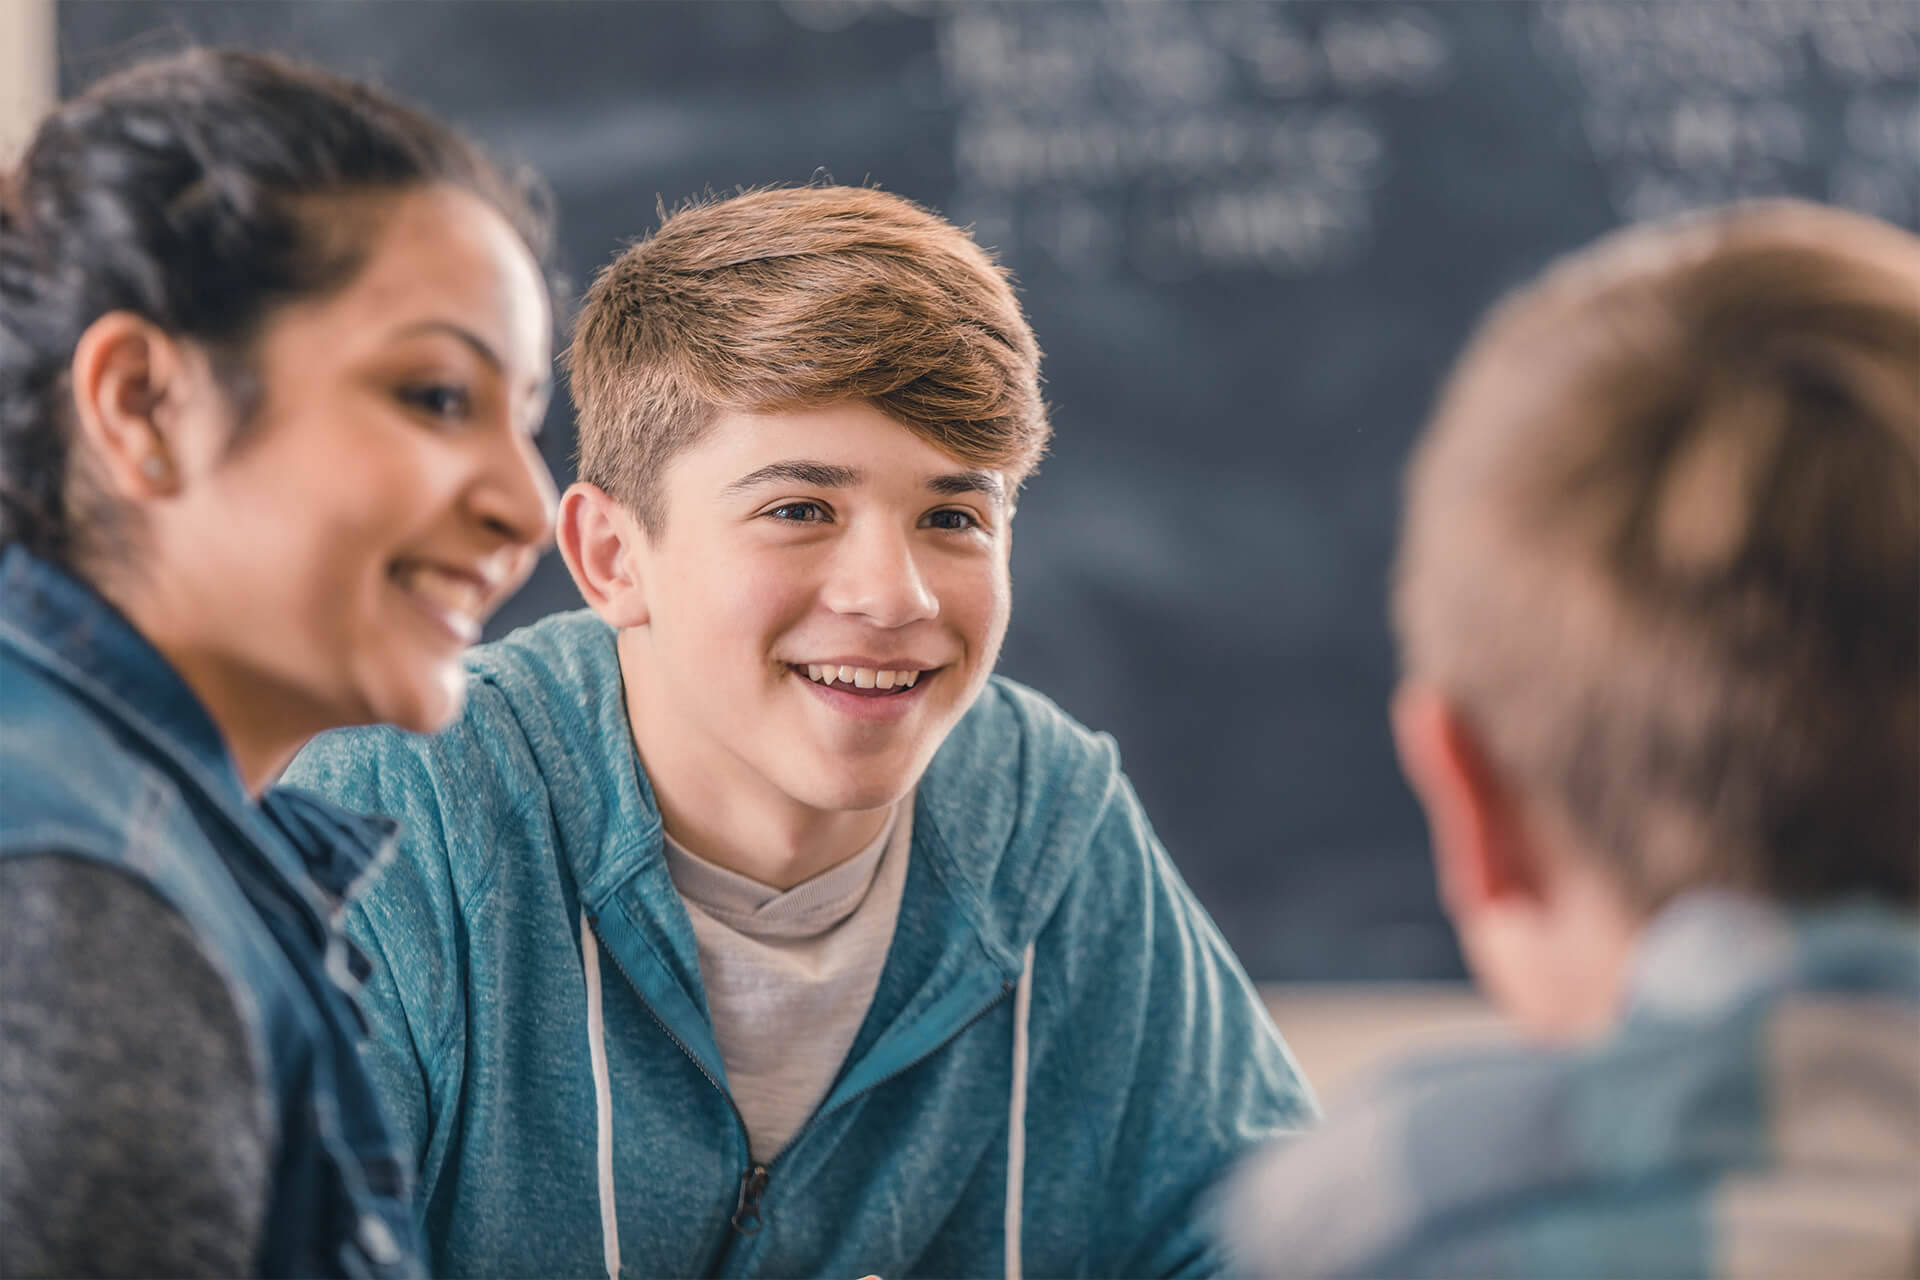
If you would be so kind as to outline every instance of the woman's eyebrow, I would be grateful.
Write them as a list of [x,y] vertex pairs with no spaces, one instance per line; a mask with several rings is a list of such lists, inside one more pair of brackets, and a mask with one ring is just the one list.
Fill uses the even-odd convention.
[[480,357],[497,371],[504,372],[504,363],[492,346],[474,332],[453,322],[441,320],[425,320],[403,328],[395,333],[396,338],[405,337],[424,332],[440,332],[452,336],[472,349]]

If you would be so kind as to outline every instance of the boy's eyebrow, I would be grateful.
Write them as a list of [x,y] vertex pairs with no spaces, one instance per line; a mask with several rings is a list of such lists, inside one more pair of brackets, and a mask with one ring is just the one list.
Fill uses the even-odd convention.
[[[851,488],[863,482],[866,474],[854,467],[801,459],[787,459],[765,465],[729,483],[721,493],[730,497],[767,483],[782,481],[820,488]],[[943,497],[979,493],[998,503],[1005,502],[1005,485],[999,474],[987,470],[935,474],[926,480],[926,489]]]
[[770,481],[788,481],[814,487],[829,488],[846,488],[859,484],[864,477],[858,469],[840,465],[801,460],[782,460],[763,466],[729,483],[723,491],[723,496],[732,496]]
[[929,478],[926,487],[934,493],[947,496],[955,496],[972,493],[982,494],[997,503],[1005,503],[1005,484],[998,473],[989,471],[968,471],[957,473],[940,474]]

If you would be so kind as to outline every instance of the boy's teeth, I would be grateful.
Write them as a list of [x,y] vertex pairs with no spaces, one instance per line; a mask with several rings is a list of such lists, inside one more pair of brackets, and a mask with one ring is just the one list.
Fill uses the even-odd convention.
[[851,684],[860,689],[876,689],[911,688],[916,684],[920,673],[916,670],[904,670],[861,668],[848,665],[816,664],[804,664],[809,680],[831,686],[836,683]]

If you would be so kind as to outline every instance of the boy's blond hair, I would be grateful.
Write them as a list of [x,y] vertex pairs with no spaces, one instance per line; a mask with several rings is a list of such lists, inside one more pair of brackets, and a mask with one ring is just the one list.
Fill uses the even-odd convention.
[[1004,471],[1016,488],[1043,453],[1049,429],[1038,386],[1039,350],[1003,270],[964,232],[905,198],[869,188],[811,186],[760,190],[683,207],[603,270],[586,295],[567,359],[579,423],[579,475],[627,505],[655,538],[665,529],[659,482],[670,459],[696,441],[719,413],[780,411],[848,401],[869,402],[933,445],[970,465]]
[[1583,848],[1608,861],[1630,903],[1647,912],[1691,885],[1719,884],[1795,901],[1864,892],[1912,904],[1920,897],[1920,239],[1867,217],[1797,202],[1767,202],[1625,231],[1564,262],[1493,312],[1456,370],[1410,469],[1394,605],[1405,671],[1456,701],[1502,774],[1569,824]]

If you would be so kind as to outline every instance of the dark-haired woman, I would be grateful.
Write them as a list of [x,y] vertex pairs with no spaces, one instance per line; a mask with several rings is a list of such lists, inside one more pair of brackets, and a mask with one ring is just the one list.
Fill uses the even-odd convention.
[[198,51],[131,68],[50,114],[0,192],[0,957],[0,1274],[408,1274],[422,1269],[403,1178],[355,1049],[361,1031],[350,994],[364,963],[335,930],[340,905],[383,844],[385,827],[269,785],[300,744],[326,727],[380,721],[432,731],[459,708],[462,653],[491,609],[524,578],[550,527],[553,487],[532,441],[548,392],[550,321],[540,226],[519,189],[447,129],[360,85],[266,56]]

